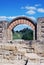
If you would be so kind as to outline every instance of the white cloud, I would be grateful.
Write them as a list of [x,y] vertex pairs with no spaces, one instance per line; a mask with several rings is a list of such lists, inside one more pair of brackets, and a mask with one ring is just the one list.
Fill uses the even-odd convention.
[[12,19],[16,17],[17,16],[10,16],[6,18],[11,19]]
[[44,9],[42,8],[38,8],[38,10],[36,11],[43,13],[44,13]]
[[41,6],[41,4],[35,4],[36,7]]
[[36,21],[36,18],[32,16],[28,18],[30,18],[31,19],[35,21]]
[[[9,19],[10,20],[20,16],[8,16],[8,17],[7,16],[0,16],[0,21],[6,20],[7,21]],[[36,18],[32,16],[28,18],[32,19],[33,21],[36,21]],[[25,16],[25,15],[22,15],[22,16]],[[21,16],[21,15],[20,15]],[[27,16],[26,17],[27,17]]]
[[36,10],[36,7],[30,6],[26,6],[25,9],[32,10]]
[[15,18],[15,16],[0,16],[0,20],[7,20],[10,19],[8,20]]
[[30,10],[25,13],[28,14],[32,15],[36,13],[34,10]]
[[0,16],[0,18],[6,18],[6,16]]
[[6,16],[0,16],[0,20],[6,20]]
[[21,7],[21,9],[32,10],[36,10],[36,7],[32,6],[24,6],[26,7]]
[[44,13],[44,8],[40,8],[41,4],[36,4],[33,6],[25,6],[20,8],[26,10],[25,14],[34,15],[32,14],[40,13]]
[[36,7],[32,6],[24,6],[26,7],[21,7],[21,9],[25,9],[27,11],[24,13],[31,15],[36,13],[35,9],[36,11]]

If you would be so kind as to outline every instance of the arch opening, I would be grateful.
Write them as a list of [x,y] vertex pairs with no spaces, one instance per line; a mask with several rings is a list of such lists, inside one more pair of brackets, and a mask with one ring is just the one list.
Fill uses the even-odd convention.
[[33,31],[33,38],[35,41],[36,37],[36,25],[33,21],[26,17],[20,17],[16,18],[10,22],[9,26],[8,27],[8,31],[9,33],[7,34],[11,33],[9,36],[8,34],[10,41],[12,38],[12,28],[13,30],[15,26],[16,28],[16,26],[21,24],[25,24],[31,27]]
[[32,28],[28,25],[24,24],[20,24],[15,27],[14,28],[13,30],[12,28],[12,32],[13,38],[11,39],[15,40],[18,39],[22,40],[20,39],[25,40],[33,40],[33,32]]

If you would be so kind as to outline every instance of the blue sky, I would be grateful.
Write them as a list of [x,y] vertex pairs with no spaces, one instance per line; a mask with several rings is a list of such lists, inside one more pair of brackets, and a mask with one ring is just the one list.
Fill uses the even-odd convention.
[[6,20],[10,20],[18,16],[26,16],[31,18],[35,20],[39,17],[44,17],[44,0],[0,0],[0,20],[3,20],[1,19]]

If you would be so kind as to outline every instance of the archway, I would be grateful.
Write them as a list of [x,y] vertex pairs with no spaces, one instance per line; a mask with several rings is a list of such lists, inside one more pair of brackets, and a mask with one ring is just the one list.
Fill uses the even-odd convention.
[[30,19],[26,17],[18,17],[14,19],[9,23],[7,30],[8,30],[8,34],[7,37],[8,35],[8,40],[12,40],[12,29],[16,26],[20,24],[26,24],[30,26],[31,26],[31,27],[33,31],[33,39],[36,40],[37,38],[37,32],[36,34],[37,30],[36,27],[37,29],[36,24],[37,23],[35,23]]

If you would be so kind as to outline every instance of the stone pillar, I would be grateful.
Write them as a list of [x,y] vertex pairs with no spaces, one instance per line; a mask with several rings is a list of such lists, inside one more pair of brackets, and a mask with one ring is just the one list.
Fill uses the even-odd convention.
[[35,40],[35,30],[33,30],[33,40]]
[[3,23],[2,28],[3,26],[2,33],[3,38],[2,42],[5,42],[3,43],[7,42],[7,24],[9,24],[5,21],[3,21]]
[[39,22],[37,22],[37,40],[40,40],[41,38],[41,23]]
[[6,31],[3,27],[3,42],[7,42],[7,29]]
[[12,31],[8,29],[7,31],[8,31],[7,35],[7,39],[8,41],[12,41]]

